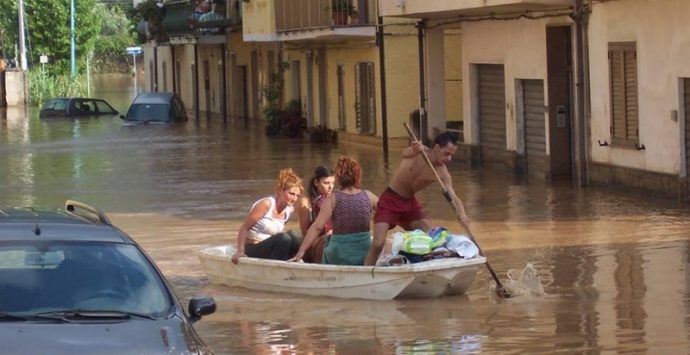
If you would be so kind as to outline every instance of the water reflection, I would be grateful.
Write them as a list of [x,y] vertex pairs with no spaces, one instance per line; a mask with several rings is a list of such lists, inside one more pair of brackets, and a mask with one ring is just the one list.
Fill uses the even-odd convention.
[[[686,353],[689,345],[689,271],[690,211],[686,204],[609,189],[577,189],[564,182],[550,183],[512,175],[499,168],[473,168],[457,162],[451,168],[455,189],[464,200],[477,238],[502,279],[508,269],[520,269],[531,261],[545,282],[546,295],[499,301],[488,290],[493,281],[483,270],[465,296],[436,299],[381,302],[272,294],[208,284],[194,251],[204,247],[233,242],[238,228],[253,200],[271,193],[275,171],[288,165],[307,177],[316,165],[333,163],[341,153],[356,157],[365,169],[364,186],[375,192],[382,191],[400,157],[393,151],[386,161],[378,148],[350,144],[318,145],[282,138],[266,139],[261,126],[250,122],[191,120],[186,125],[124,127],[118,118],[39,120],[36,108],[3,110],[0,122],[0,205],[30,205],[61,206],[68,197],[102,207],[116,224],[133,236],[154,258],[184,301],[203,293],[215,296],[219,311],[195,325],[217,353],[589,353],[612,352],[655,353]],[[419,195],[434,223],[460,230],[438,189],[431,187]],[[101,94],[119,110],[125,110],[134,95],[126,86],[111,78],[101,80]]]

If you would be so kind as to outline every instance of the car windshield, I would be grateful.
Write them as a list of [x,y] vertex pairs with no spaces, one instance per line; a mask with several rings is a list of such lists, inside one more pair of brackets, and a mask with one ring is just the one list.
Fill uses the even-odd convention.
[[52,99],[47,101],[46,101],[42,108],[44,110],[59,110],[61,111],[66,109],[68,100],[66,99]]
[[145,256],[135,245],[98,242],[61,242],[49,243],[45,242],[24,243],[0,242],[0,314],[31,315],[47,312],[72,311],[103,311],[120,312],[158,318],[166,316],[171,310],[171,297],[159,275]]
[[133,104],[127,113],[126,119],[129,120],[140,121],[144,122],[151,121],[169,121],[169,104]]

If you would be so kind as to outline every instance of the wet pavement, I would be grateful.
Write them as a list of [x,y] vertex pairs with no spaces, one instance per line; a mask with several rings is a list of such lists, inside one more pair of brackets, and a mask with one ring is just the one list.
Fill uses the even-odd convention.
[[[209,294],[216,298],[219,311],[195,324],[198,332],[217,353],[570,353],[687,353],[690,346],[689,250],[690,230],[690,205],[641,193],[617,189],[577,188],[566,182],[545,183],[541,180],[516,176],[498,167],[472,168],[458,161],[451,166],[455,189],[466,205],[474,233],[502,280],[509,269],[521,270],[528,262],[533,264],[542,279],[546,295],[497,300],[489,289],[493,282],[483,269],[466,295],[426,300],[375,301],[347,300],[250,291],[209,284],[194,252],[204,247],[231,243],[252,202],[271,193],[278,169],[290,166],[306,179],[316,165],[334,162],[342,153],[359,159],[365,172],[364,186],[377,193],[381,192],[400,158],[396,151],[386,158],[377,147],[343,143],[326,145],[284,138],[266,139],[261,125],[234,120],[228,123],[191,120],[180,126],[123,126],[119,118],[39,120],[36,108],[3,110],[0,120],[0,205],[36,205],[59,208],[68,197],[98,206],[147,250],[165,273],[184,302],[194,295]],[[100,77],[98,95],[124,113],[133,96],[128,78]],[[438,189],[432,186],[418,196],[436,224],[460,230]]]

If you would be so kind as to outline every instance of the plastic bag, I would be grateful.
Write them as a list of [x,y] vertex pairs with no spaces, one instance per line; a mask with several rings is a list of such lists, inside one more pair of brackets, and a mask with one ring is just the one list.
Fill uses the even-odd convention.
[[466,236],[462,235],[451,234],[447,239],[445,247],[450,250],[456,252],[460,257],[468,259],[475,257],[479,254],[479,250],[477,246]]
[[442,227],[435,227],[430,230],[428,234],[432,239],[431,248],[432,250],[443,246],[447,243],[447,239],[449,234],[446,228]]
[[401,251],[412,254],[419,255],[424,255],[430,253],[432,249],[432,238],[424,232],[418,229],[413,231],[397,232],[394,235],[391,250],[394,255]]

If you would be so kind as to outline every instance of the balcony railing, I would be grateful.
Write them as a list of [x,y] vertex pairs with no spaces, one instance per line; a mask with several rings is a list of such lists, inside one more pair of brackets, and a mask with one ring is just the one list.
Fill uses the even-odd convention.
[[[162,22],[162,29],[167,35],[172,37],[190,35],[208,35],[225,33],[225,28],[236,26],[241,24],[241,18],[238,11],[235,11],[234,7],[228,12],[223,8],[223,13],[229,13],[230,16],[210,12],[200,13],[195,1],[187,0],[167,2],[165,5],[166,12]],[[227,2],[232,4],[236,2],[228,0]]]
[[377,15],[377,10],[376,1],[372,0],[275,0],[276,31],[280,32],[304,30],[317,28],[347,26],[361,26],[372,25],[376,23]]

